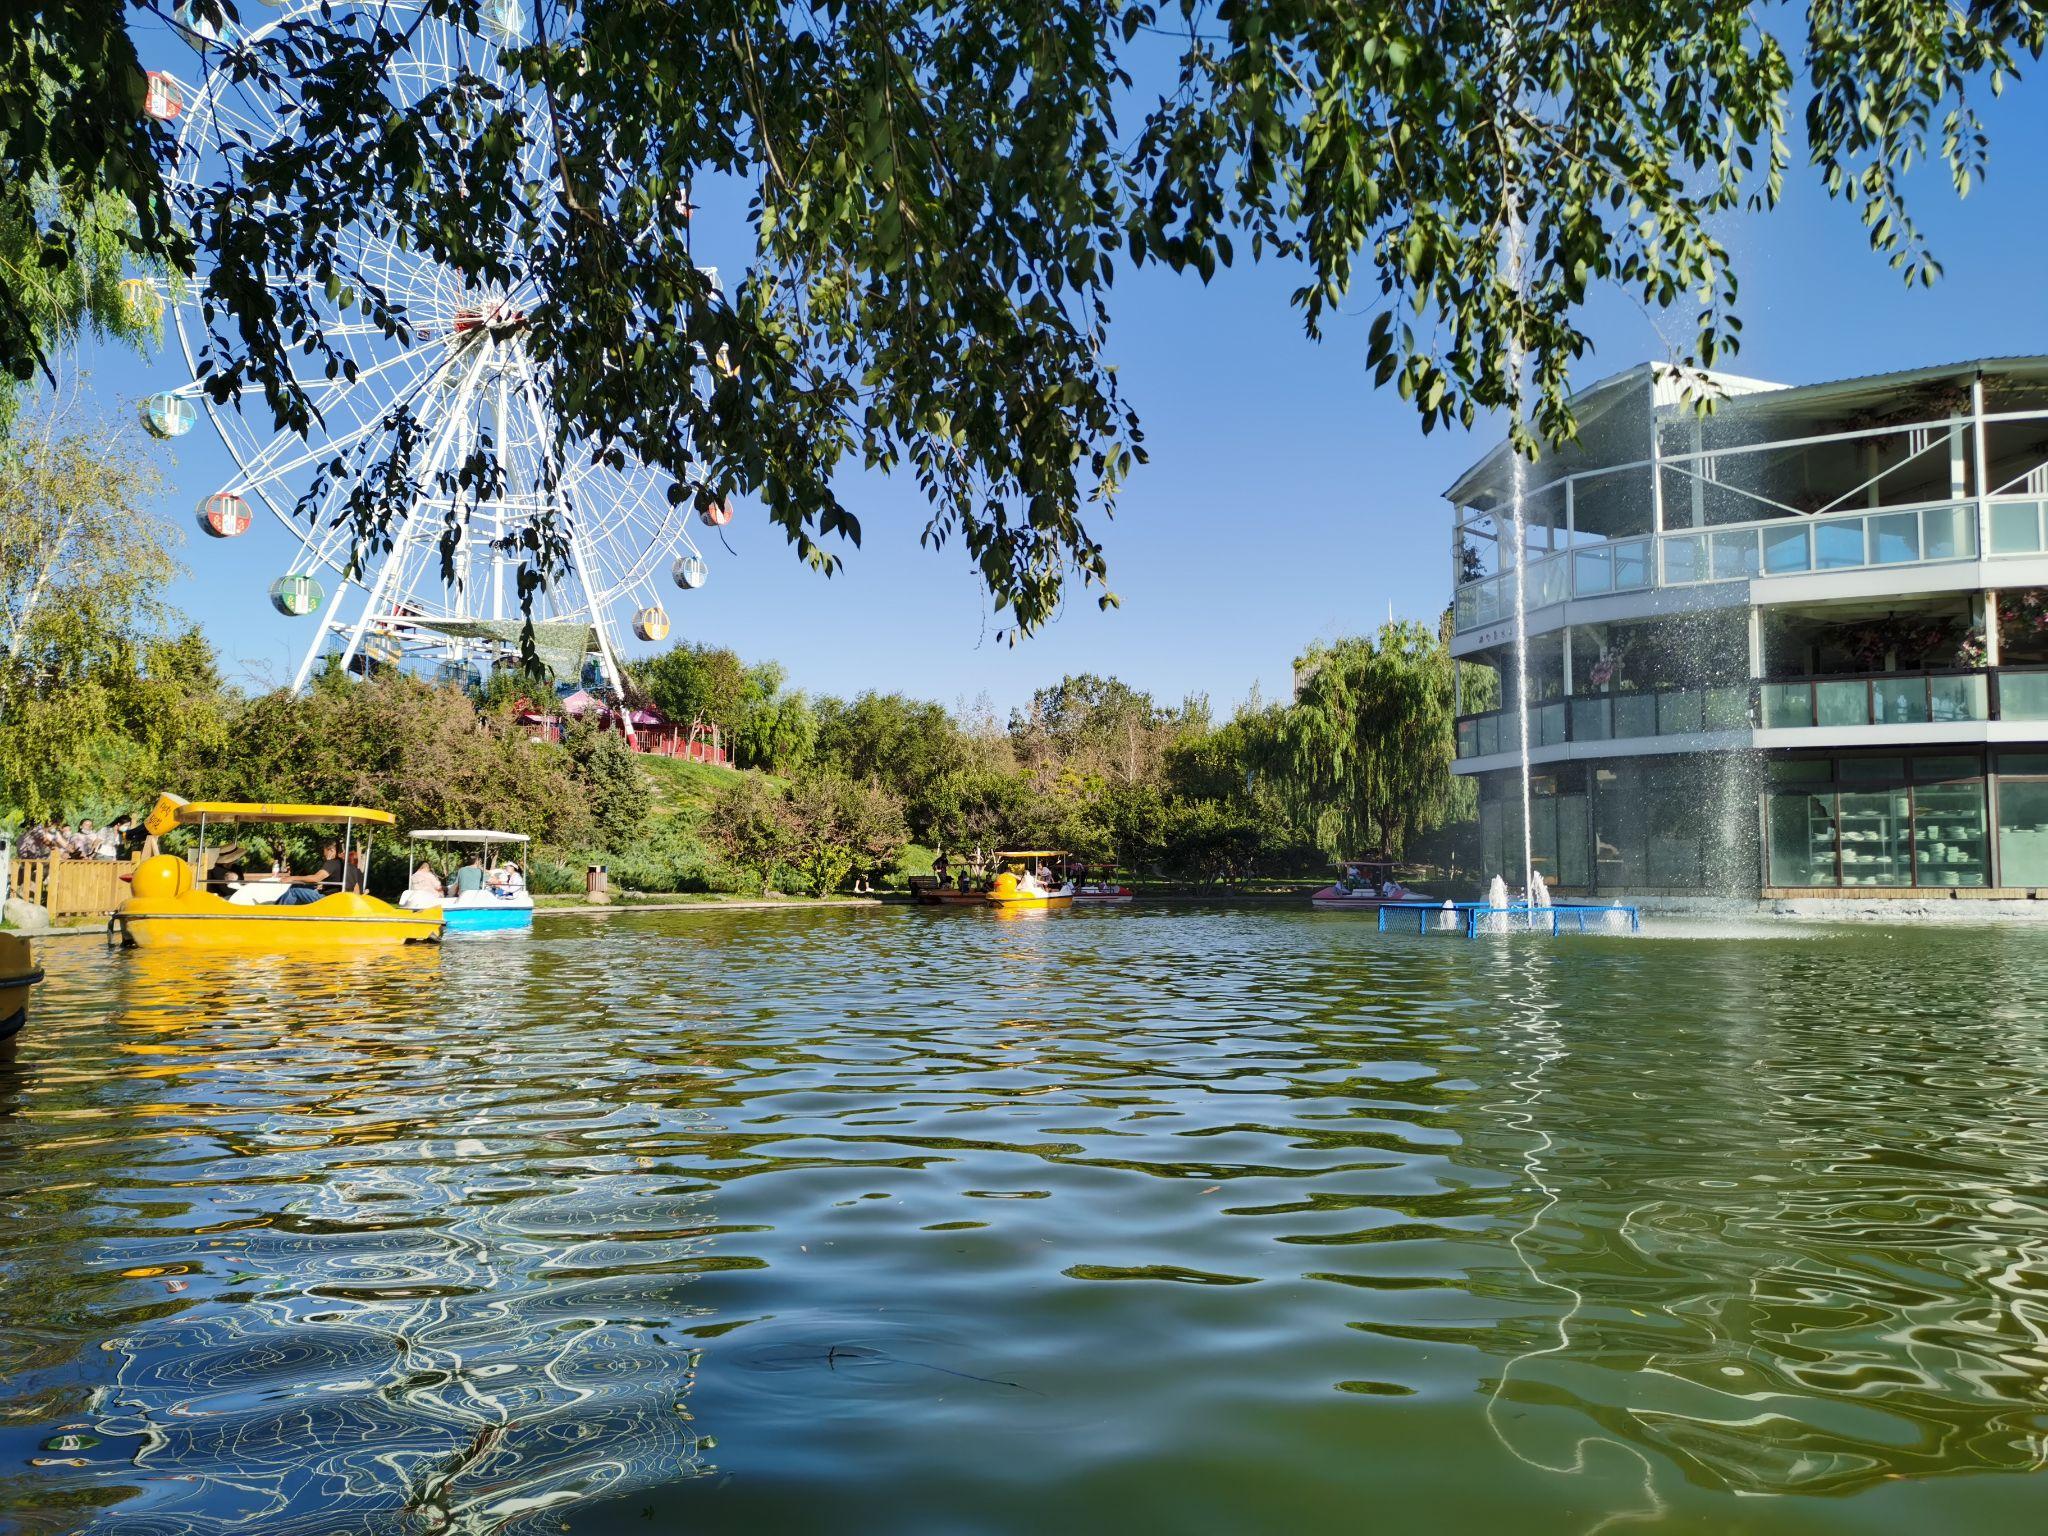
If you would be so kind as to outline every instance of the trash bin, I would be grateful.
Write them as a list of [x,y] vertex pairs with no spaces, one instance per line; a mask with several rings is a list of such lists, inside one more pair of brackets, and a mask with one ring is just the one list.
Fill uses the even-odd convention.
[[586,900],[600,902],[609,900],[609,891],[607,867],[601,864],[592,864],[587,867],[586,880]]

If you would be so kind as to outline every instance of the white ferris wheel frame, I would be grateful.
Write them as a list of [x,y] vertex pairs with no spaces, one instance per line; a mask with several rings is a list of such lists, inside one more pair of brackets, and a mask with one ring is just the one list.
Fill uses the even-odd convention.
[[[372,635],[394,639],[405,654],[457,663],[507,654],[500,642],[451,637],[422,623],[525,618],[514,597],[519,558],[508,541],[537,518],[550,517],[566,535],[568,566],[530,601],[533,620],[589,623],[601,672],[613,690],[622,690],[618,612],[623,608],[661,611],[660,574],[679,551],[702,560],[688,527],[692,499],[670,502],[668,477],[641,465],[618,470],[568,448],[519,325],[502,325],[537,308],[530,282],[502,292],[471,288],[436,262],[352,227],[337,239],[344,259],[382,286],[414,329],[410,344],[393,342],[355,312],[341,310],[311,278],[273,277],[305,290],[331,343],[358,364],[356,378],[316,376],[299,380],[322,419],[306,437],[252,423],[235,402],[216,403],[196,380],[206,326],[185,302],[171,311],[191,381],[172,392],[201,404],[237,470],[218,492],[261,503],[299,542],[287,572],[334,578],[291,688],[301,692],[337,637],[339,666],[349,668]],[[388,434],[387,413],[407,398],[425,429],[417,479],[428,490],[403,512],[380,559],[371,560],[338,510],[349,479],[336,475],[306,519],[295,515],[305,488],[320,466]],[[175,190],[194,188],[224,141],[261,146],[291,132],[290,105],[233,82],[211,62],[181,113]],[[499,42],[423,17],[411,50],[393,63],[386,89],[411,101],[463,65],[487,77],[510,97],[527,96],[527,87],[498,67]],[[498,495],[482,498],[430,488],[443,471],[467,458],[486,426],[502,480]],[[318,11],[320,0],[294,0],[240,41],[253,46],[286,21]],[[460,524],[451,576],[443,577],[441,544],[448,523]],[[375,11],[417,11],[419,0],[389,0]],[[534,135],[525,152],[529,165],[548,148]],[[339,18],[361,17],[357,6],[335,6]]]

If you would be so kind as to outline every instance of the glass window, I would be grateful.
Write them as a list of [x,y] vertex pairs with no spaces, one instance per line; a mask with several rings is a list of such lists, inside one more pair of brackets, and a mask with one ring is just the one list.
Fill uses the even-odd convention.
[[1977,552],[1974,508],[1967,506],[1952,506],[1941,508],[1929,508],[1922,512],[1924,557],[1931,561],[1974,557]]
[[1982,765],[1978,758],[1970,755],[1945,756],[1916,758],[1911,765],[1914,778],[1921,781],[1974,777],[1982,773]]
[[1643,589],[1652,586],[1651,558],[1651,544],[1647,541],[1636,541],[1614,546],[1615,575],[1614,588],[1618,591]]
[[1663,542],[1664,580],[1667,585],[1690,584],[1706,579],[1706,540],[1701,534],[1666,538]]
[[1503,826],[1502,801],[1498,798],[1480,800],[1480,851],[1482,870],[1489,874],[1504,871],[1503,854]]
[[1903,780],[1905,776],[1905,758],[1894,756],[1856,756],[1841,758],[1839,764],[1839,778],[1844,781],[1882,782]]
[[1979,887],[1988,883],[1987,846],[1984,789],[1981,781],[1924,785],[1915,791],[1914,850],[1918,885],[1945,887]]
[[2048,781],[2001,780],[1998,788],[1999,842],[2002,884],[2009,887],[2048,886]]
[[1755,576],[1760,571],[1756,530],[1743,530],[1717,533],[1712,536],[1712,574],[1715,580],[1736,579]]
[[1562,702],[1545,705],[1533,712],[1532,733],[1535,745],[1547,747],[1562,744],[1566,738],[1566,705]]
[[1809,784],[1830,782],[1833,777],[1833,760],[1829,758],[1781,758],[1770,761],[1769,776],[1774,784]]
[[1998,764],[2001,773],[2025,775],[2048,775],[2048,753],[1999,753]]
[[1808,530],[1803,524],[1790,527],[1771,527],[1763,530],[1763,563],[1766,573],[1777,574],[1805,571],[1810,565]]
[[1560,797],[1556,803],[1557,852],[1557,876],[1560,883],[1568,887],[1585,888],[1590,885],[1589,801],[1584,794]]
[[1531,843],[1530,856],[1534,865],[1544,876],[1547,882],[1557,883],[1557,802],[1555,798],[1537,798],[1532,800],[1530,810]]
[[2048,672],[2031,672],[2000,670],[1998,685],[2001,717],[2008,720],[2040,721],[2048,719]]
[[[1841,882],[1844,886],[1905,886],[1912,882],[1910,843],[1910,795],[1904,788],[1884,791],[1842,794],[1838,797]],[[1845,778],[1849,762],[1844,760]]]
[[1476,747],[1475,722],[1469,719],[1462,719],[1457,722],[1457,756],[1462,759],[1475,755]]
[[1768,803],[1769,881],[1775,887],[1833,886],[1837,883],[1834,805],[1833,796],[1783,792],[1770,795]]
[[1706,824],[1695,796],[1673,781],[1653,775],[1648,818],[1648,882],[1655,887],[1695,888],[1702,884],[1701,836]]
[[1762,691],[1764,725],[1771,728],[1807,727],[1813,724],[1813,697],[1811,684],[1795,683],[1791,684],[1764,684]]
[[1913,674],[1896,674],[1873,679],[1871,689],[1872,718],[1875,723],[1923,723],[1927,721],[1929,708],[1927,682],[1924,676]]
[[1815,569],[1836,569],[1857,567],[1865,563],[1863,519],[1858,518],[1819,523],[1813,527]]
[[1704,725],[1707,730],[1727,730],[1746,729],[1751,725],[1749,688],[1742,686],[1727,686],[1705,690],[1704,711]]
[[1654,694],[1638,693],[1617,695],[1613,699],[1614,738],[1620,739],[1658,735],[1657,724],[1656,698]]
[[1824,726],[1858,726],[1868,724],[1870,707],[1867,684],[1861,680],[1849,681],[1825,681],[1815,684],[1817,722]]
[[1614,584],[1614,563],[1612,549],[1577,550],[1574,555],[1576,593],[1582,597],[1612,591]]
[[1697,733],[1702,727],[1702,699],[1699,691],[1685,690],[1664,692],[1658,695],[1657,733],[1663,735]]
[[1994,504],[1991,511],[1991,554],[2032,553],[2041,549],[2040,504],[2032,502]]
[[1611,738],[1610,700],[1604,697],[1580,698],[1572,701],[1571,714],[1573,739],[1583,741],[1605,740]]
[[1918,515],[1914,513],[1896,513],[1868,518],[1869,558],[1872,564],[1904,563],[1918,560],[1920,525]]
[[1928,680],[1931,716],[1934,721],[1971,721],[1988,719],[1988,679],[1981,675],[1958,677],[1933,677]]
[[1603,890],[1633,888],[1645,884],[1645,847],[1646,835],[1643,775],[1639,764],[1626,763],[1596,771],[1596,797],[1594,807],[1596,834],[1595,853],[1597,886]]

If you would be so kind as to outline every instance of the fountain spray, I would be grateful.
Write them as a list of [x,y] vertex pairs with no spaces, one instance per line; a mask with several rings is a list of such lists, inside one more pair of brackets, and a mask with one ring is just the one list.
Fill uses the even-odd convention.
[[1526,466],[1521,450],[1525,353],[1520,333],[1522,301],[1526,298],[1526,231],[1523,216],[1518,159],[1519,136],[1513,119],[1519,92],[1512,25],[1504,15],[1496,20],[1503,104],[1501,194],[1506,239],[1502,258],[1506,283],[1515,300],[1505,328],[1504,374],[1510,405],[1510,503],[1513,529],[1515,690],[1519,734],[1521,815],[1524,864],[1523,898],[1530,901],[1534,886],[1531,766],[1531,728],[1527,684],[1528,680],[1526,586],[1527,537],[1525,516]]

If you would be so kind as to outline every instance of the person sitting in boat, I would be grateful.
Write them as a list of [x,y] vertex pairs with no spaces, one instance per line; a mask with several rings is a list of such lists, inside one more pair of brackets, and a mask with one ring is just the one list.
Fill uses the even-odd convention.
[[518,867],[509,860],[492,868],[487,874],[487,882],[494,894],[506,898],[516,895],[524,887],[524,879]]
[[350,850],[343,879],[343,890],[359,893],[366,893],[367,881],[367,872],[365,854],[363,848],[357,847]]
[[444,893],[443,882],[431,865],[423,861],[414,869],[409,881],[409,888],[412,892],[439,899]]
[[233,844],[215,851],[210,861],[207,889],[213,894],[231,900],[246,878],[244,850]]
[[320,900],[327,891],[340,889],[346,873],[338,843],[330,840],[322,844],[322,861],[315,871],[305,874],[285,876],[286,888],[273,904],[286,906],[308,904]]
[[467,855],[453,877],[453,893],[458,896],[480,892],[486,883],[485,874],[480,853],[473,851]]

